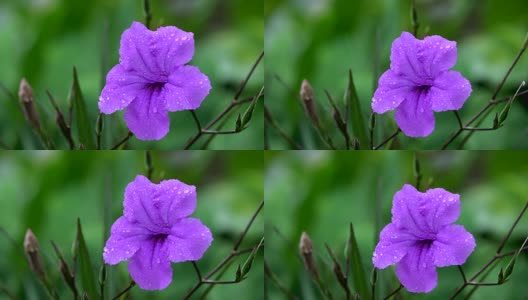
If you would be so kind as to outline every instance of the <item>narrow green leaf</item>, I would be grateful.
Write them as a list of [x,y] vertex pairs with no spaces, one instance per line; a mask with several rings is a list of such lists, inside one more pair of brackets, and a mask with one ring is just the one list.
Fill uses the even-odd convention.
[[246,260],[242,267],[241,273],[242,277],[242,279],[248,274],[250,270],[255,257],[257,253],[264,241],[264,238],[262,238],[258,245],[252,251],[249,256]]
[[93,268],[87,247],[82,230],[80,219],[77,219],[77,236],[76,236],[78,248],[79,270],[80,280],[81,278],[82,289],[86,292],[90,299],[98,299],[96,284],[96,275]]
[[351,270],[352,277],[355,289],[358,293],[362,299],[370,299],[369,291],[368,287],[367,278],[367,274],[364,270],[359,250],[354,231],[353,225],[351,222],[350,227],[349,246],[348,248],[349,252],[347,254],[349,258],[350,262]]
[[257,103],[259,99],[264,91],[264,87],[262,87],[258,94],[253,98],[250,104],[244,113],[244,114],[242,118],[242,128],[243,128],[249,123],[251,119]]
[[240,132],[242,129],[242,123],[241,116],[239,113],[236,120],[235,131]]
[[367,149],[368,145],[369,146],[367,128],[366,130],[365,121],[361,109],[354,82],[352,72],[353,71],[349,70],[349,80],[346,95],[345,93],[346,100],[350,105],[351,115],[351,119],[352,127],[354,135],[358,138],[361,149]]
[[87,114],[85,101],[79,84],[76,68],[74,66],[73,73],[73,81],[68,98],[73,111],[76,123],[78,135],[78,139],[80,143],[84,145],[88,149],[94,149],[95,147],[93,133],[90,126],[93,122],[90,122]]
[[242,280],[242,274],[241,267],[239,264],[236,271],[235,281],[237,281],[237,282]]

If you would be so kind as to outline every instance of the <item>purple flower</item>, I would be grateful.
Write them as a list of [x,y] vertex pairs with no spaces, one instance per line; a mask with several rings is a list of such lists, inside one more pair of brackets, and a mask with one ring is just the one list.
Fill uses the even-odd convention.
[[196,208],[196,196],[195,187],[188,185],[177,180],[170,180],[162,181],[158,184],[153,184],[144,176],[139,175],[126,187],[123,216],[117,219],[111,229],[111,234],[105,245],[103,255],[105,262],[112,265],[130,259],[128,269],[132,278],[140,288],[147,290],[158,290],[166,288],[172,280],[172,273],[171,262],[194,261],[200,259],[213,240],[210,230],[197,219],[188,217]]
[[208,77],[200,72],[197,67],[184,65],[190,61],[194,53],[194,44],[193,33],[183,31],[173,26],[161,27],[154,31],[150,31],[142,23],[134,22],[131,27],[122,34],[119,53],[120,57],[119,64],[113,67],[107,75],[106,83],[99,98],[99,108],[102,113],[109,114],[125,109],[124,117],[129,129],[138,139],[147,140],[159,140],[167,134],[170,126],[168,111],[194,110],[199,107],[204,98],[208,95],[211,87]]
[[390,110],[395,110],[395,118],[399,128],[409,137],[426,137],[433,131],[435,124],[434,112],[438,112],[450,110],[459,110],[472,92],[470,82],[458,72],[448,70],[455,65],[457,57],[456,42],[446,40],[440,36],[433,36],[427,37],[423,40],[418,40],[408,32],[404,32],[392,44],[390,60],[391,60],[390,68],[380,78],[372,100],[372,108],[375,113],[382,114]]
[[442,267],[463,264],[476,246],[474,238],[463,226],[452,224],[458,219],[460,212],[459,194],[453,194],[441,188],[431,189],[422,194],[412,186],[407,184],[394,195],[392,211],[392,223],[388,224],[380,233],[380,240],[373,254],[373,263],[376,268],[382,269],[397,263],[396,274],[403,286],[411,292],[420,293],[430,292],[437,285],[437,276],[436,267]]

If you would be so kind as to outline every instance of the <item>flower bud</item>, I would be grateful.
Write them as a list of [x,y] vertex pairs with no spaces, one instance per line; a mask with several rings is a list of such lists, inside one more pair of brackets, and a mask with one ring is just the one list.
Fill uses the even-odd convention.
[[310,238],[306,232],[303,232],[301,236],[299,248],[300,248],[300,252],[304,262],[306,268],[311,275],[315,278],[319,278],[319,274],[315,260],[313,256],[313,249],[312,242]]
[[25,78],[23,78],[20,83],[19,90],[19,100],[22,105],[22,109],[26,119],[34,129],[40,130],[40,121],[38,113],[35,106],[33,90]]
[[300,94],[304,107],[305,111],[308,116],[312,121],[315,124],[319,124],[319,120],[316,109],[314,99],[313,90],[311,86],[307,80],[306,79],[302,81]]
[[41,279],[45,277],[45,273],[44,269],[39,250],[39,246],[38,241],[31,229],[27,229],[24,241],[24,247],[25,251],[28,256],[28,261],[33,272]]

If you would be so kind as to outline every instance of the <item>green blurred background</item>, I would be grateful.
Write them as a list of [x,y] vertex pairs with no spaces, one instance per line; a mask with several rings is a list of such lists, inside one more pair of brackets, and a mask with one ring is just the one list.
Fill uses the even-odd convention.
[[[289,151],[274,151],[265,153],[265,193],[266,209],[265,222],[266,246],[265,259],[285,286],[302,299],[321,299],[297,255],[301,232],[305,231],[311,236],[315,253],[324,279],[330,284],[335,299],[344,299],[344,293],[333,276],[331,269],[331,261],[324,246],[326,242],[342,261],[347,238],[349,223],[353,223],[367,279],[373,267],[371,260],[374,248],[378,241],[380,229],[390,222],[393,195],[406,183],[415,185],[414,170],[414,153],[410,151],[351,152],[337,151],[306,151],[302,153]],[[473,234],[478,246],[463,266],[467,275],[473,274],[493,256],[502,238],[506,233],[528,199],[528,163],[524,152],[447,151],[443,152],[418,152],[423,178],[421,186],[440,187],[461,195],[461,215],[457,222]],[[496,287],[480,287],[471,299],[526,299],[528,292],[526,281],[528,274],[528,254],[525,250],[517,261],[511,278],[506,284]],[[456,267],[438,268],[439,276],[438,286],[430,294],[412,294],[406,291],[400,292],[401,299],[446,299],[463,282]],[[399,285],[392,266],[378,272],[377,297],[386,296]],[[505,247],[505,252],[519,248],[528,234],[528,216],[524,215]],[[275,285],[267,279],[266,289],[271,299],[286,299]],[[487,279],[488,283],[496,281],[499,267],[505,267],[509,260],[505,259],[497,265]],[[277,227],[284,237],[274,232]]]
[[[118,52],[121,33],[135,21],[144,22],[143,1],[115,0],[72,1],[68,0],[1,0],[0,5],[0,80],[16,97],[20,79],[25,76],[34,89],[41,115],[59,147],[65,148],[66,144],[54,122],[54,113],[45,93],[46,89],[50,90],[65,111],[67,106],[66,98],[72,82],[72,67],[77,66],[81,88],[86,100],[91,123],[95,126],[98,111],[97,103],[107,71],[118,62]],[[263,49],[263,27],[262,0],[260,5],[242,0],[210,0],[188,1],[151,0],[153,17],[152,27],[173,25],[195,34],[195,54],[190,64],[198,66],[209,78],[212,84],[212,91],[196,112],[203,124],[209,122],[229,104],[238,87]],[[41,146],[25,121],[17,103],[0,90],[0,140],[12,148],[32,149]],[[135,149],[179,149],[196,130],[191,114],[187,112],[171,113],[171,131],[162,141],[149,142],[133,139],[129,146]],[[217,136],[209,146],[213,149],[262,149],[263,116],[260,104],[248,129],[240,134]],[[121,112],[107,117],[103,142],[109,148],[126,135],[126,127]],[[241,97],[255,96],[263,84],[263,64],[253,76]],[[236,117],[233,113],[224,129],[234,129]],[[202,138],[196,145],[200,146],[206,139]]]
[[[54,240],[64,252],[67,261],[71,262],[71,246],[75,234],[76,218],[80,217],[96,275],[101,264],[103,246],[109,231],[105,226],[110,226],[122,213],[122,204],[125,187],[136,175],[145,173],[143,151],[95,152],[70,153],[54,151],[20,151],[16,152],[0,152],[0,196],[0,224],[18,244],[16,249],[0,231],[0,284],[5,285],[21,299],[28,300],[46,299],[44,292],[25,260],[20,254],[26,229],[31,228],[39,240],[48,272],[53,278],[53,284],[59,291],[63,299],[71,299],[71,294],[60,277],[57,260],[49,240]],[[263,166],[262,153],[254,151],[222,152],[184,151],[178,152],[153,152],[154,178],[175,178],[197,187],[198,205],[192,216],[198,218],[212,230],[214,238],[213,244],[197,264],[204,274],[219,263],[230,251],[263,197]],[[215,286],[207,299],[262,299],[263,289],[262,252],[260,252],[247,279],[240,284]],[[196,275],[190,263],[173,264],[174,274],[172,283],[166,290],[147,292],[134,287],[131,294],[133,299],[179,299],[196,282]],[[108,267],[108,300],[128,285],[129,277],[125,261],[115,266]],[[263,216],[259,216],[242,244],[242,248],[251,247],[257,244],[263,235]],[[247,257],[243,256],[233,263],[222,279],[234,280],[237,265],[243,263]],[[192,299],[198,299],[203,291],[203,286]],[[0,299],[5,299],[5,295],[0,292]],[[110,219],[105,223],[105,215]],[[104,206],[111,207],[105,211]]]
[[[323,91],[327,89],[338,103],[339,107],[343,107],[343,97],[348,78],[347,71],[352,69],[365,120],[369,118],[371,111],[370,102],[379,77],[389,66],[390,48],[393,40],[404,31],[411,31],[410,0],[395,1],[390,0],[265,0],[265,47],[267,54],[265,80],[268,98],[275,100],[267,103],[275,118],[287,133],[310,149],[322,149],[322,145],[314,133],[307,119],[294,98],[298,97],[302,79],[307,79],[313,86],[320,115],[325,115],[327,124],[333,128],[333,139],[343,145],[343,140],[330,117],[330,106]],[[459,113],[465,122],[485,105],[518,52],[528,29],[528,13],[525,0],[470,0],[466,1],[442,0],[416,0],[421,37],[427,28],[430,35],[440,35],[458,43],[458,59],[454,70],[458,70],[472,83],[473,93]],[[527,133],[528,97],[524,96],[517,100],[504,127],[497,131],[475,133],[466,145],[466,149],[528,149]],[[399,147],[406,149],[437,149],[459,127],[453,113],[436,113],[436,130],[426,139],[413,139],[399,134]],[[523,56],[506,83],[499,97],[513,95],[521,81],[528,78],[528,58]],[[390,113],[377,117],[376,142],[380,142],[391,134],[397,128]],[[270,149],[285,149],[289,146],[269,127]],[[493,114],[482,126],[491,127]],[[287,89],[273,77],[278,76],[286,83]]]

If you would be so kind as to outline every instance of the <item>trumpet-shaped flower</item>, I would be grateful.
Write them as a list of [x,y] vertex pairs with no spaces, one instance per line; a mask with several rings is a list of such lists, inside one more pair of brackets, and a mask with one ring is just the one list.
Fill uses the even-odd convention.
[[434,112],[439,112],[451,110],[459,110],[472,92],[470,82],[458,72],[449,70],[455,65],[457,57],[456,42],[447,40],[440,36],[430,36],[420,41],[408,32],[404,32],[392,44],[390,60],[390,68],[380,78],[372,100],[372,108],[374,112],[381,114],[394,109],[396,122],[405,135],[412,137],[425,137],[433,132],[435,125]]
[[420,293],[430,292],[437,284],[437,267],[442,267],[463,264],[476,246],[473,236],[460,225],[452,224],[458,219],[460,212],[459,194],[453,194],[441,188],[430,189],[423,194],[410,185],[406,184],[403,188],[394,195],[392,211],[392,223],[388,224],[380,233],[380,238],[373,255],[373,263],[377,268],[382,269],[390,265],[396,264],[396,275],[404,287],[411,292]]
[[158,140],[164,137],[169,131],[170,123],[168,112],[197,109],[211,89],[209,79],[197,67],[186,65],[194,55],[194,44],[193,33],[183,31],[173,26],[161,27],[154,31],[150,31],[142,23],[134,22],[130,28],[124,31],[121,38],[119,54],[120,54],[119,64],[113,67],[107,75],[105,85],[99,98],[99,108],[102,113],[109,114],[125,109],[124,118],[129,129],[138,139],[147,140]]
[[161,181],[159,185],[151,183],[146,177],[139,175],[126,188],[124,200],[124,214],[116,220],[111,229],[111,234],[104,247],[103,256],[106,263],[113,265],[125,260],[129,260],[128,269],[132,278],[140,288],[147,290],[158,290],[166,288],[172,280],[172,273],[171,262],[195,261],[201,258],[210,245],[213,239],[210,230],[197,219],[188,217],[196,208],[196,196],[195,187],[176,180]]

